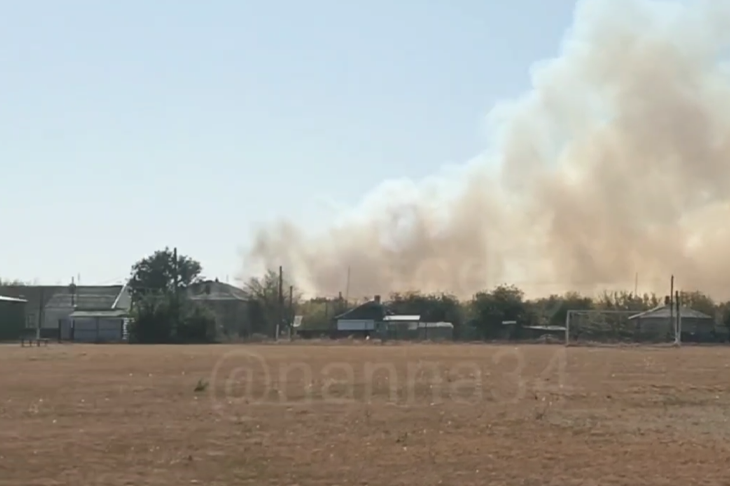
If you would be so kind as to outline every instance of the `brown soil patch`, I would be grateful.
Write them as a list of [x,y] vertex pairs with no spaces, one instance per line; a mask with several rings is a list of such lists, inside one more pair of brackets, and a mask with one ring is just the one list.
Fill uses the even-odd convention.
[[0,347],[0,485],[237,485],[497,485],[727,485],[730,394],[730,348],[644,349],[565,348],[560,346],[418,345],[286,345],[218,346],[108,346],[52,345],[47,348]]

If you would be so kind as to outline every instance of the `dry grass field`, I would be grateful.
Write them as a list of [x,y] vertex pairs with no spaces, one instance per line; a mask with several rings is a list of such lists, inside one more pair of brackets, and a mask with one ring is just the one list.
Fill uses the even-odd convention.
[[105,346],[57,345],[31,349],[13,345],[0,346],[0,485],[239,485],[556,485],[727,485],[730,430],[730,348],[647,349],[569,348],[543,345],[511,346],[465,345],[287,344],[223,346]]

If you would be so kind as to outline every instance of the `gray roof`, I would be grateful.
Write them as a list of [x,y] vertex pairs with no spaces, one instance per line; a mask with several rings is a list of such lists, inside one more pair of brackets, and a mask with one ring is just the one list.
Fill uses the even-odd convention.
[[[658,318],[663,319],[669,319],[673,311],[669,305],[661,305],[652,309],[633,315],[629,317],[630,320],[639,318],[643,319],[647,319],[649,318],[654,319]],[[712,319],[712,317],[700,312],[684,306],[680,306],[680,317],[684,319],[686,318],[703,319]],[[676,309],[674,311],[676,314]]]
[[132,297],[128,285],[124,285],[120,292],[117,296],[115,301],[112,307],[115,309],[122,309],[127,310],[131,309],[132,301]]
[[388,315],[383,318],[383,321],[399,321],[403,322],[403,321],[407,322],[420,321],[421,317],[420,315]]
[[77,309],[111,309],[125,286],[119,285],[112,285],[108,286],[77,286],[74,297],[68,289],[59,291],[53,295],[46,305],[47,308],[68,308],[75,304]]
[[190,285],[188,291],[190,300],[208,301],[212,300],[225,301],[249,301],[248,296],[244,290],[229,284],[221,282],[208,280]]
[[0,295],[0,302],[10,302],[23,303],[27,303],[27,301],[28,300],[19,298],[4,296]]
[[[388,309],[381,301],[371,300],[355,307],[341,314],[333,316],[335,320],[360,319],[372,319],[381,320],[386,316],[393,315],[393,312]],[[367,317],[359,317],[364,315]]]
[[71,318],[118,318],[125,317],[128,315],[126,311],[121,309],[110,309],[108,310],[76,310],[68,316]]

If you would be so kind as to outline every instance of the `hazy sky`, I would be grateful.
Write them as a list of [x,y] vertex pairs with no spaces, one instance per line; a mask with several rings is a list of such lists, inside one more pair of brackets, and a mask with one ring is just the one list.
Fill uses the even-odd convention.
[[0,213],[3,231],[0,249],[0,277],[64,283],[79,273],[83,283],[110,283],[124,279],[135,260],[168,244],[201,261],[207,276],[233,279],[243,266],[241,254],[257,225],[284,216],[323,227],[334,215],[333,203],[354,204],[381,181],[393,178],[421,178],[437,171],[441,165],[466,161],[486,147],[484,117],[497,100],[514,97],[528,89],[532,63],[557,55],[576,2],[565,0],[338,1],[156,0],[114,2],[107,0],[0,0]]

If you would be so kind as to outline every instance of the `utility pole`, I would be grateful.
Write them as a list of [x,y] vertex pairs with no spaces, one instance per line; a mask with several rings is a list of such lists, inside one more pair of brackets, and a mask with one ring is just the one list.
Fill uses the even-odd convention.
[[45,301],[45,289],[42,285],[40,288],[38,320],[36,327],[36,340],[40,340],[41,336],[41,329],[44,318],[43,314]]
[[635,279],[634,294],[635,299],[638,295],[638,271],[635,275]]
[[70,282],[69,288],[71,295],[71,302],[72,308],[74,308],[75,310],[76,304],[76,284],[73,276],[71,279],[71,284]]
[[280,326],[283,320],[284,312],[283,282],[283,267],[279,266],[278,296],[278,305],[277,320],[275,328],[275,339],[278,341],[280,329]]
[[669,304],[670,308],[670,325],[674,328],[675,336],[675,343],[677,343],[678,339],[677,333],[677,329],[674,317],[674,275],[671,275],[670,284]]
[[680,346],[681,340],[681,312],[680,297],[680,293],[677,289],[675,292],[676,317],[677,321],[676,322],[676,344]]
[[173,248],[173,296],[173,312],[172,335],[173,339],[177,339],[178,322],[180,313],[179,312],[179,300],[178,295],[179,275],[178,252],[177,248]]
[[347,302],[349,297],[350,284],[351,276],[351,268],[352,267],[348,266],[347,271],[347,276],[345,292],[345,303],[347,306]]
[[293,285],[289,285],[289,306],[288,327],[288,331],[289,339],[291,340],[293,329],[294,316],[295,310],[294,312],[293,291]]

